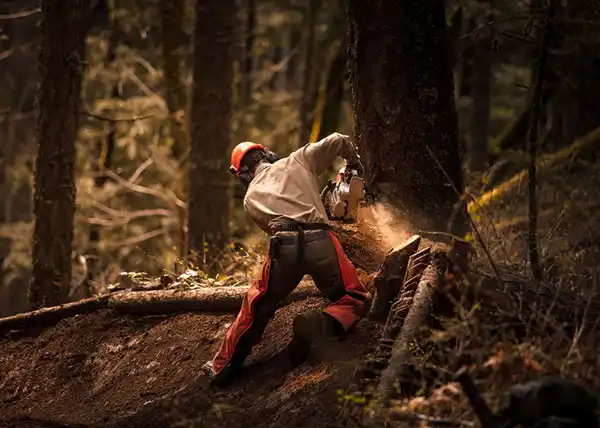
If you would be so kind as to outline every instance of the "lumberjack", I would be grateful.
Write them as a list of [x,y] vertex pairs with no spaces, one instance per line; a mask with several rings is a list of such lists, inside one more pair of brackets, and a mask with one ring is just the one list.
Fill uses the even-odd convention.
[[262,270],[245,297],[236,319],[228,331],[216,355],[203,366],[213,385],[222,386],[228,384],[241,374],[244,361],[261,338],[266,326],[275,313],[277,304],[295,289],[305,274],[311,275],[315,284],[331,303],[321,311],[311,311],[300,314],[293,320],[293,336],[287,350],[291,362],[295,367],[306,360],[315,341],[324,338],[338,338],[350,333],[361,318],[367,314],[372,301],[371,296],[359,280],[356,271],[327,223],[328,215],[321,199],[317,177],[339,156],[346,160],[348,169],[357,170],[359,162],[356,150],[349,137],[338,133],[333,133],[318,142],[306,145],[282,159],[258,143],[245,142],[238,144],[232,152],[230,172],[248,187],[244,200],[244,209],[258,226],[269,235],[269,249]]

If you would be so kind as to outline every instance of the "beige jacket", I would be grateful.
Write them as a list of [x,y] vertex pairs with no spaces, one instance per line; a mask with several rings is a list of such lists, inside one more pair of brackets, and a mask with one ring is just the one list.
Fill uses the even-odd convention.
[[244,201],[244,209],[263,231],[269,233],[268,223],[272,220],[286,218],[305,223],[327,222],[327,215],[320,197],[318,178],[334,161],[339,156],[350,162],[355,162],[357,158],[355,148],[351,142],[350,137],[339,133],[334,133],[315,143],[310,143],[293,152],[287,157],[281,159],[274,164],[262,163],[258,166],[254,177],[247,190]]

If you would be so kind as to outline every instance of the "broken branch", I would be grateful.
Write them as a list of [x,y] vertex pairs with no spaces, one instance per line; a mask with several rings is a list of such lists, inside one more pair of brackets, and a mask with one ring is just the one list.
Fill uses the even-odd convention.
[[84,111],[83,110],[80,114],[100,121],[104,121],[112,123],[123,122],[132,122],[149,119],[155,118],[157,116],[153,115],[136,116],[129,118],[112,118]]
[[6,14],[0,14],[0,20],[8,20],[22,18],[30,16],[38,13],[41,12],[41,8],[39,7],[37,8],[36,8],[24,11]]

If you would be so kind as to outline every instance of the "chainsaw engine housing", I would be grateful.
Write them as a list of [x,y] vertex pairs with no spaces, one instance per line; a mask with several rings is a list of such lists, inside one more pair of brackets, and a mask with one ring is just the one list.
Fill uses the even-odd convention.
[[323,202],[330,219],[336,220],[355,221],[358,213],[358,209],[365,196],[365,188],[363,179],[359,177],[356,170],[345,171],[344,167],[339,173],[335,184],[330,182],[322,193]]

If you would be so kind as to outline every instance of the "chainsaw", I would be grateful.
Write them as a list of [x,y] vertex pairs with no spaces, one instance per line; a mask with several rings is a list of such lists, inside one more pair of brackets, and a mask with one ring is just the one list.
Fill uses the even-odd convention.
[[355,164],[347,164],[340,169],[334,183],[329,179],[327,184],[321,192],[321,198],[329,219],[351,223],[356,222],[359,207],[367,203],[369,196],[365,186],[364,180],[360,177],[359,166],[362,171],[360,161]]

